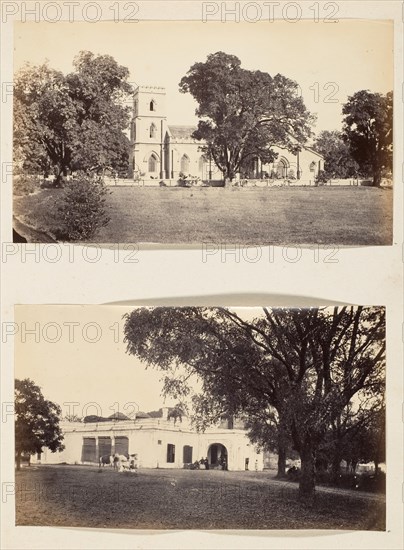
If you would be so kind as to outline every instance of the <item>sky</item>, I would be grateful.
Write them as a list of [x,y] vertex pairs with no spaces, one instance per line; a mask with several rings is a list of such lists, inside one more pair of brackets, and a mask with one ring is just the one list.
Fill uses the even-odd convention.
[[51,66],[66,73],[72,70],[72,59],[82,50],[89,50],[96,54],[111,54],[119,64],[129,67],[131,83],[141,85],[155,85],[165,87],[167,94],[167,115],[169,124],[196,124],[195,110],[196,104],[191,96],[178,92],[178,84],[194,62],[206,60],[208,54],[221,51],[238,56],[243,67],[252,70],[258,69],[274,75],[279,73],[298,82],[307,108],[318,116],[314,132],[341,128],[342,106],[349,96],[362,89],[385,93],[393,88],[393,21],[341,20],[336,25],[303,21],[293,24],[283,21],[254,23],[186,22],[159,22],[145,21],[130,25],[112,22],[36,23],[16,23],[14,31],[14,67],[16,71],[26,63],[41,64],[47,59]]
[[[152,368],[146,369],[140,360],[126,353],[126,346],[123,341],[123,315],[132,311],[134,307],[113,305],[103,306],[92,306],[20,305],[15,308],[15,321],[19,329],[15,337],[15,377],[19,379],[29,378],[41,387],[45,397],[61,406],[63,416],[72,411],[79,416],[95,414],[106,417],[118,411],[128,415],[135,410],[147,412],[165,406],[173,406],[177,402],[169,397],[165,402],[161,394],[163,386],[161,379],[162,373]],[[261,308],[238,308],[245,319],[251,319],[261,312]],[[98,403],[98,408],[87,404]],[[78,402],[75,406],[69,403]]]

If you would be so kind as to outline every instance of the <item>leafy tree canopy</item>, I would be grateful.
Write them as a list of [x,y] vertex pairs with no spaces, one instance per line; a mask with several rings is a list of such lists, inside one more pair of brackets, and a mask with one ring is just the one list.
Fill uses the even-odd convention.
[[189,394],[188,378],[195,374],[202,384],[202,393],[195,398],[197,414],[207,422],[220,418],[223,413],[232,414],[242,411],[252,414],[266,407],[275,409],[283,428],[292,437],[294,448],[299,452],[302,462],[301,495],[312,496],[314,489],[314,462],[315,454],[330,425],[358,392],[374,392],[384,378],[384,310],[380,308],[343,307],[331,309],[294,309],[272,310],[264,308],[261,315],[252,320],[245,320],[234,311],[221,308],[138,308],[127,316],[124,329],[128,353],[135,355],[147,364],[160,368],[166,373],[165,390],[176,398]]
[[385,95],[378,93],[373,93],[367,90],[362,90],[349,97],[347,102],[343,107],[343,138],[348,145],[353,158],[355,159],[363,173],[373,177],[373,184],[376,186],[380,185],[383,170],[392,171],[393,123],[393,93],[389,92]]
[[297,83],[279,74],[272,77],[267,73],[242,69],[240,60],[235,56],[220,52],[209,55],[206,62],[199,62],[194,64],[180,82],[180,92],[190,93],[198,103],[196,113],[200,120],[194,137],[207,142],[203,148],[225,175],[225,179],[232,179],[238,171],[253,158],[258,157],[264,162],[272,162],[276,156],[270,147],[277,145],[296,153],[311,134],[310,127],[315,118],[305,108]]
[[316,151],[323,155],[325,163],[324,169],[326,179],[335,178],[345,178],[354,177],[358,174],[359,166],[352,156],[347,143],[342,138],[341,132],[335,131],[322,131],[316,139],[313,146]]
[[15,379],[15,447],[17,462],[17,468],[19,468],[22,453],[32,454],[41,452],[43,447],[47,447],[53,452],[63,449],[63,436],[59,424],[61,410],[58,405],[44,398],[40,388],[32,380],[28,379],[21,380]]
[[28,171],[37,171],[48,174],[54,171],[60,177],[72,170],[92,171],[98,173],[107,168],[122,171],[127,169],[129,141],[124,133],[129,121],[130,107],[124,105],[124,101],[133,90],[127,81],[129,74],[128,69],[121,66],[109,55],[95,55],[84,50],[74,60],[75,71],[65,76],[59,71],[50,68],[47,63],[40,66],[27,65],[17,73],[14,90],[14,138],[15,158],[23,161],[23,168]]

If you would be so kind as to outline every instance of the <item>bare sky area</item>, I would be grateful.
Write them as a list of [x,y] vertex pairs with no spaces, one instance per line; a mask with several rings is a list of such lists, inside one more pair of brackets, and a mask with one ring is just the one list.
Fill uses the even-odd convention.
[[[61,406],[64,414],[69,410],[67,403],[76,402],[75,412],[80,416],[98,414],[95,406],[85,408],[90,403],[95,402],[99,405],[101,416],[108,416],[117,411],[127,414],[137,407],[144,412],[157,409],[164,405],[161,393],[163,385],[160,379],[163,373],[151,368],[145,369],[145,365],[133,356],[126,354],[126,346],[123,341],[123,315],[134,309],[127,306],[27,306],[16,306],[15,321],[19,328],[15,338],[15,377],[20,379],[29,378],[42,388],[44,395]],[[250,319],[262,313],[261,308],[244,308],[239,310],[245,319]],[[175,400],[167,399],[165,405],[170,406],[175,404]]]
[[51,66],[66,72],[71,71],[73,58],[82,50],[89,50],[96,54],[110,54],[121,64],[129,68],[131,82],[143,85],[156,85],[165,87],[167,92],[167,114],[169,124],[196,124],[195,103],[191,96],[178,93],[178,83],[194,62],[206,60],[208,54],[221,51],[238,56],[244,68],[265,71],[273,75],[280,73],[298,82],[307,108],[318,116],[315,132],[341,128],[341,108],[347,97],[362,89],[385,93],[393,88],[393,21],[341,20],[334,24],[300,21],[295,24],[281,21],[270,24],[264,22],[252,24],[246,23],[158,22],[146,21],[134,24],[106,22],[88,23],[83,22],[65,23],[16,23],[14,41],[14,65],[17,70],[26,62],[38,65],[48,59]]

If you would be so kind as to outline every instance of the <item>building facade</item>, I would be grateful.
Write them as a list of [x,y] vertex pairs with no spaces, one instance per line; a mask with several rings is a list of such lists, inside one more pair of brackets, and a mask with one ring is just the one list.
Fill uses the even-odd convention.
[[[192,138],[192,134],[197,127],[191,126],[175,126],[168,124],[166,113],[166,93],[164,87],[139,86],[134,92],[133,115],[130,132],[131,147],[130,152],[130,177],[137,179],[142,179],[158,185],[161,180],[178,180],[181,173],[199,178],[204,181],[222,179],[222,174],[215,164],[207,158],[201,150],[203,143]],[[268,178],[286,179],[291,177],[305,181],[312,181],[324,165],[324,158],[312,149],[304,146],[296,155],[284,149],[274,146],[273,150],[278,154],[276,161],[270,164],[262,164],[258,158],[252,162],[248,177],[257,179]]]
[[228,470],[261,470],[265,467],[263,453],[250,442],[242,425],[224,420],[220,425],[209,428],[204,433],[199,433],[192,429],[189,421],[185,416],[180,419],[168,418],[168,409],[163,409],[161,418],[144,417],[126,420],[114,420],[99,422],[61,422],[65,448],[62,452],[51,453],[47,448],[39,455],[33,458],[32,462],[38,462],[48,464],[66,463],[71,464],[98,464],[100,456],[117,454],[138,454],[140,468],[183,468],[203,458],[207,458],[210,468],[219,468],[225,458]]

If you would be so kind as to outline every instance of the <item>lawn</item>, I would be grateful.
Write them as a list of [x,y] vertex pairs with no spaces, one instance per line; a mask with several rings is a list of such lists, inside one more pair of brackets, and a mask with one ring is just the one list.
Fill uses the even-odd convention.
[[176,470],[140,470],[139,474],[119,473],[107,468],[99,470],[97,466],[33,466],[16,473],[16,524],[20,525],[155,529],[301,529],[385,530],[385,499],[380,496],[340,490],[318,489],[314,505],[305,505],[299,501],[296,483],[274,481],[273,473]]
[[[209,242],[215,243],[264,244],[382,245],[392,244],[392,218],[393,190],[367,187],[305,187],[283,188],[158,188],[114,187],[108,198],[108,211],[111,222],[97,234],[93,242],[104,243],[116,242],[198,244]],[[53,234],[57,228],[54,203],[61,190],[44,190],[34,195],[14,199],[14,212],[19,222],[27,226],[24,236],[30,241],[43,242],[43,232]],[[36,237],[33,228],[40,232]]]

